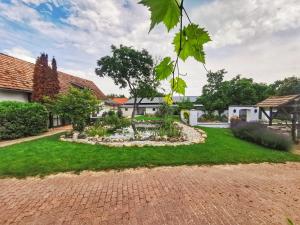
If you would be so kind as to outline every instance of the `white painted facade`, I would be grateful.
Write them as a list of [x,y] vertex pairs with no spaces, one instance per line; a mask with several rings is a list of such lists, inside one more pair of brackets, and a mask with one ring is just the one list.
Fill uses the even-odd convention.
[[155,115],[155,113],[160,109],[157,107],[146,107],[145,110],[145,114],[148,115]]
[[[228,115],[228,121],[230,124],[230,120],[232,117],[236,117],[243,118],[244,116],[245,121],[249,122],[260,121],[267,122],[268,120],[268,119],[264,113],[260,112],[260,111],[259,107],[253,106],[229,106]],[[266,111],[267,115],[270,115],[270,113],[267,109]]]
[[230,124],[230,120],[232,117],[236,117],[240,118],[244,117],[245,119],[245,121],[250,122],[255,121],[259,121],[259,108],[255,106],[229,106],[228,115],[228,121]]
[[124,117],[130,117],[132,114],[133,108],[121,108],[121,110],[123,114]]
[[[159,109],[159,107],[139,107],[140,112],[144,112],[141,114],[145,115],[155,115],[156,113]],[[120,108],[122,112],[124,117],[130,117],[132,115],[133,107],[122,107]],[[136,115],[140,115],[140,113],[137,113],[136,111]]]
[[0,89],[0,101],[13,101],[28,102],[29,94],[30,93],[24,92],[14,91],[12,90]]

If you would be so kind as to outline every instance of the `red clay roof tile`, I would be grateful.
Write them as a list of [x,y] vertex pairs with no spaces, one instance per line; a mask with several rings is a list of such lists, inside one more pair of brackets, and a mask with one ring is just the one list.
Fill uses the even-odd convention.
[[[33,80],[34,64],[2,53],[0,53],[0,88],[7,89],[19,90],[21,91],[32,92]],[[60,88],[60,92],[66,92],[71,85],[77,85],[92,89],[98,99],[105,99],[106,97],[104,94],[92,81],[84,79],[65,73],[58,71],[58,75]]]

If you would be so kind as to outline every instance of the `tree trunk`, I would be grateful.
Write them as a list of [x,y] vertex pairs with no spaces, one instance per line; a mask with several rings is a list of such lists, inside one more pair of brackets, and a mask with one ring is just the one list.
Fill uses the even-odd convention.
[[131,117],[131,125],[134,132],[135,137],[137,133],[136,125],[135,127],[135,122],[134,117],[135,119],[136,109],[137,97],[134,97],[134,102],[133,109]]
[[53,128],[54,127],[53,120],[53,116],[52,112],[49,112],[49,118],[48,116],[49,120],[49,128]]

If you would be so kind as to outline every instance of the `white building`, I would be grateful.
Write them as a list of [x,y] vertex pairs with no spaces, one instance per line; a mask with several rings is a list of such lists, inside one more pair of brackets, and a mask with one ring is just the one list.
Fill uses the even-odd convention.
[[[0,101],[13,101],[30,102],[33,89],[33,76],[34,72],[35,64],[0,53]],[[92,81],[84,79],[68,74],[58,71],[58,80],[60,89],[59,92],[62,93],[66,92],[71,86],[79,88],[88,88],[93,91],[96,97],[100,100],[104,100],[106,97],[103,93]],[[53,122],[53,126],[57,126],[61,124],[60,118],[55,117]]]
[[[152,99],[153,100],[146,98],[144,99],[140,102],[140,98],[136,101],[141,103],[139,103],[138,109],[136,109],[136,114],[139,115],[155,115],[158,111],[160,107],[164,102],[164,101],[163,97],[156,97]],[[119,107],[122,111],[124,116],[131,116],[133,109],[134,103],[134,99],[131,98],[124,104]],[[188,100],[193,103],[195,103],[198,97],[199,96],[174,96],[173,99],[173,106],[176,107],[178,103]],[[202,107],[202,105],[198,104],[194,104],[195,107]]]
[[[229,106],[228,113],[228,121],[230,124],[230,119],[233,117],[237,117],[244,121],[248,122],[259,121],[266,121],[268,120],[266,116],[260,111],[259,107],[258,107],[254,105],[243,106],[241,105],[231,105],[233,106]],[[266,113],[269,114],[269,111]]]

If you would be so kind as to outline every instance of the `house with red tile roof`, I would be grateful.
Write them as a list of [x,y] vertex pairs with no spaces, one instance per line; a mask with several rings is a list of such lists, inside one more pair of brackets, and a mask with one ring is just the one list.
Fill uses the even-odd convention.
[[[33,77],[35,64],[1,53],[0,54],[0,101],[7,100],[23,101],[24,102],[30,101],[33,88]],[[62,72],[58,71],[58,76],[60,91],[60,93],[66,92],[71,86],[84,88],[88,88],[92,90],[99,100],[107,99],[105,95],[92,81],[84,79]]]

